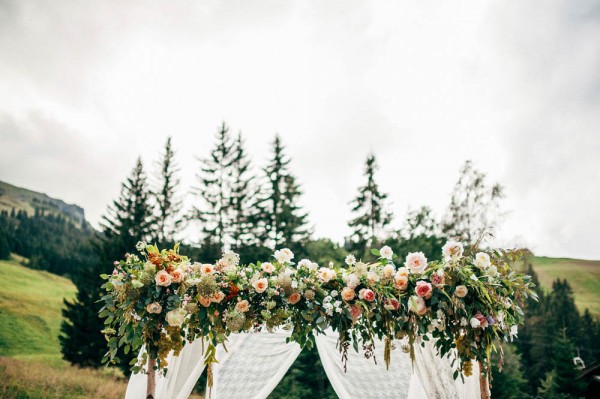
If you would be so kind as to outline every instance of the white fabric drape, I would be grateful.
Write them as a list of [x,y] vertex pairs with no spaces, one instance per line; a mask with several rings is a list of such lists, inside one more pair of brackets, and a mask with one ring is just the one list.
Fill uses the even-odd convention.
[[340,353],[337,347],[338,334],[328,329],[325,334],[316,335],[316,342],[320,358],[328,378],[337,395],[342,399],[360,398],[365,399],[383,399],[387,398],[404,399],[408,397],[408,390],[412,372],[410,357],[399,350],[393,350],[389,370],[386,369],[384,362],[384,345],[382,341],[376,340],[374,352],[377,360],[377,364],[371,359],[366,359],[362,351],[358,353],[351,347],[348,351],[347,371],[344,372]]
[[424,341],[424,347],[417,345],[414,346],[415,352],[415,373],[428,398],[437,399],[475,399],[480,398],[479,367],[477,363],[473,363],[473,374],[469,377],[464,377],[464,382],[459,378],[455,380],[453,378],[454,369],[451,365],[451,359],[447,356],[443,358],[438,355],[434,345],[431,341]]
[[220,346],[217,351],[217,357],[219,364],[213,366],[213,384],[210,399],[226,399],[242,397],[249,399],[264,399],[274,390],[300,353],[302,348],[296,343],[286,343],[286,338],[290,336],[290,332],[279,330],[271,333],[265,331],[254,333],[235,334],[231,336],[227,345],[228,353]]
[[[163,377],[160,373],[157,374],[156,383],[156,399],[187,399],[191,393],[197,381],[205,367],[201,340],[197,340],[192,343],[187,343],[184,347],[179,356],[176,357],[171,354],[167,357],[168,365],[168,370],[167,375]],[[128,384],[125,399],[138,399],[146,397],[147,379],[147,375],[142,373],[132,374]],[[142,348],[139,357],[143,354],[144,348]]]

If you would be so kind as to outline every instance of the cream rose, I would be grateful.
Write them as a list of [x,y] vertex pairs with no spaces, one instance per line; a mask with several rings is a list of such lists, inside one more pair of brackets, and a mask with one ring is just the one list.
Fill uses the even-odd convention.
[[266,291],[268,287],[268,280],[265,278],[261,278],[252,283],[252,285],[256,291],[258,293],[262,293]]
[[156,274],[155,279],[156,285],[167,287],[167,286],[171,285],[172,279],[171,275],[165,270],[161,270]]
[[414,313],[421,316],[425,314],[427,312],[427,308],[425,302],[425,301],[422,297],[418,296],[411,296],[408,301],[408,309]]
[[281,264],[290,263],[294,256],[293,252],[289,249],[287,248],[283,248],[283,249],[275,251],[274,256],[279,263]]
[[464,249],[461,243],[454,241],[448,241],[442,248],[443,255],[446,261],[459,259],[462,257]]
[[202,264],[201,267],[201,273],[204,274],[212,274],[214,271],[214,266],[211,264]]
[[148,304],[146,309],[148,313],[151,313],[158,314],[162,312],[162,307],[159,303],[155,302]]
[[468,290],[466,286],[462,285],[458,285],[455,289],[454,294],[456,296],[459,298],[463,298],[468,294]]
[[475,258],[474,265],[479,268],[484,269],[490,266],[491,266],[491,262],[490,257],[487,253],[480,252],[478,253],[477,253]]
[[329,282],[331,280],[336,278],[337,277],[336,272],[332,269],[324,267],[321,267],[318,272],[318,278],[325,283]]
[[358,277],[362,277],[366,275],[368,271],[368,265],[362,262],[358,262],[355,267],[355,273]]
[[391,278],[395,271],[395,269],[394,265],[390,264],[387,264],[383,269],[382,273],[384,278]]
[[169,311],[166,315],[166,320],[169,325],[169,326],[176,327],[181,327],[184,321],[185,317],[187,313],[184,309],[180,308]]
[[347,286],[348,287],[352,289],[356,288],[360,283],[360,279],[355,274],[351,274],[347,276],[346,277],[345,281]]

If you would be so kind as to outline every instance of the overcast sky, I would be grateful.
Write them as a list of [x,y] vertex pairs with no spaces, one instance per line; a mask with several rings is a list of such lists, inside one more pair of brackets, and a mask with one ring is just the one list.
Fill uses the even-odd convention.
[[0,179],[84,206],[87,216],[95,225],[139,156],[151,167],[168,135],[172,135],[182,169],[183,191],[188,191],[199,165],[195,156],[207,156],[218,125],[225,120],[235,132],[242,130],[255,167],[262,166],[269,155],[269,144],[278,131],[293,161],[291,165],[305,192],[302,201],[309,213],[316,235],[340,240],[348,233],[349,205],[360,183],[365,156],[372,150],[379,159],[378,181],[390,197],[398,226],[409,208],[428,204],[439,217],[444,213],[461,164],[468,159],[507,189],[503,208],[510,211],[497,234],[502,245],[528,245],[536,254],[599,259],[600,247],[600,1],[577,0],[519,1],[315,1],[107,1],[97,2],[0,0]]

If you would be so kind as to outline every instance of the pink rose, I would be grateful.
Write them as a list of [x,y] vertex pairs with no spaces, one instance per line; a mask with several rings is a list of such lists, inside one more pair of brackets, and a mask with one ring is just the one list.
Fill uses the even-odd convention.
[[435,273],[430,276],[430,280],[433,285],[437,287],[435,288],[441,288],[445,283],[445,278],[443,274],[441,275],[437,273]]
[[249,302],[246,300],[240,300],[236,305],[236,310],[241,313],[245,313],[249,311]]
[[298,292],[293,292],[287,299],[288,303],[292,304],[293,305],[297,303],[301,300],[302,297],[301,296]]
[[419,296],[428,299],[432,296],[432,285],[429,283],[422,280],[416,282],[415,293]]
[[166,287],[170,285],[172,281],[172,278],[170,274],[165,270],[161,270],[156,274],[155,279],[156,285],[162,286]]
[[391,298],[385,300],[384,305],[385,309],[390,310],[398,310],[400,303],[395,299]]
[[474,318],[478,320],[480,324],[480,327],[484,328],[487,327],[488,323],[488,321],[482,313],[478,311],[475,315]]
[[362,299],[367,300],[365,301],[371,302],[375,300],[375,296],[374,292],[370,289],[366,289],[364,288],[359,291],[359,298]]
[[343,300],[346,301],[350,301],[355,298],[355,293],[354,289],[348,287],[344,287],[342,290],[341,295]]
[[355,305],[351,305],[349,309],[349,312],[353,320],[355,323],[362,314],[362,310],[359,306]]
[[184,272],[180,269],[174,269],[170,274],[172,278],[172,282],[175,283],[180,283],[183,281],[184,277]]

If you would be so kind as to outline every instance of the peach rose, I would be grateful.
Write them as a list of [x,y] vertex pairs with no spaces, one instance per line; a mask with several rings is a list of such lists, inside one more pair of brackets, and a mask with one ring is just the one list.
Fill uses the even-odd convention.
[[225,298],[225,294],[221,291],[216,292],[211,298],[211,302],[218,303],[219,303]]
[[408,276],[409,274],[409,269],[405,267],[400,267],[396,273],[397,276]]
[[374,292],[370,289],[366,289],[364,288],[359,291],[359,298],[362,299],[367,300],[365,301],[371,302],[375,300],[375,296]]
[[408,288],[408,279],[407,275],[399,274],[399,272],[395,275],[394,280],[394,287],[399,290],[404,291]]
[[170,285],[172,281],[172,278],[170,274],[165,270],[161,270],[156,274],[155,279],[156,285],[162,286],[166,287]]
[[252,283],[252,285],[256,291],[258,293],[262,293],[266,291],[268,287],[268,280],[265,278],[261,278]]
[[246,300],[240,300],[236,305],[236,310],[241,313],[245,313],[249,311],[249,302]]
[[304,297],[308,300],[314,300],[315,296],[315,291],[309,289],[304,292]]
[[211,303],[211,298],[201,297],[199,299],[200,304],[205,307],[209,307]]
[[344,301],[349,301],[355,298],[355,290],[349,287],[345,287],[342,289],[341,296]]
[[162,312],[162,307],[159,303],[155,302],[148,304],[146,309],[148,313],[153,313],[158,314]]
[[211,264],[202,264],[201,267],[201,273],[206,274],[210,274],[214,272],[214,266]]
[[422,280],[416,282],[415,293],[419,296],[428,299],[432,296],[432,285],[429,283]]
[[468,294],[468,290],[466,286],[462,285],[458,285],[455,289],[454,294],[456,296],[459,298],[463,298]]
[[446,261],[455,260],[461,258],[464,250],[462,244],[458,242],[454,241],[449,241],[443,246],[442,250],[444,257]]
[[179,269],[174,269],[170,274],[172,278],[172,282],[175,283],[181,283],[183,280],[185,276],[183,270]]
[[292,305],[294,305],[300,301],[302,297],[301,296],[298,292],[295,292],[288,296],[287,301]]

